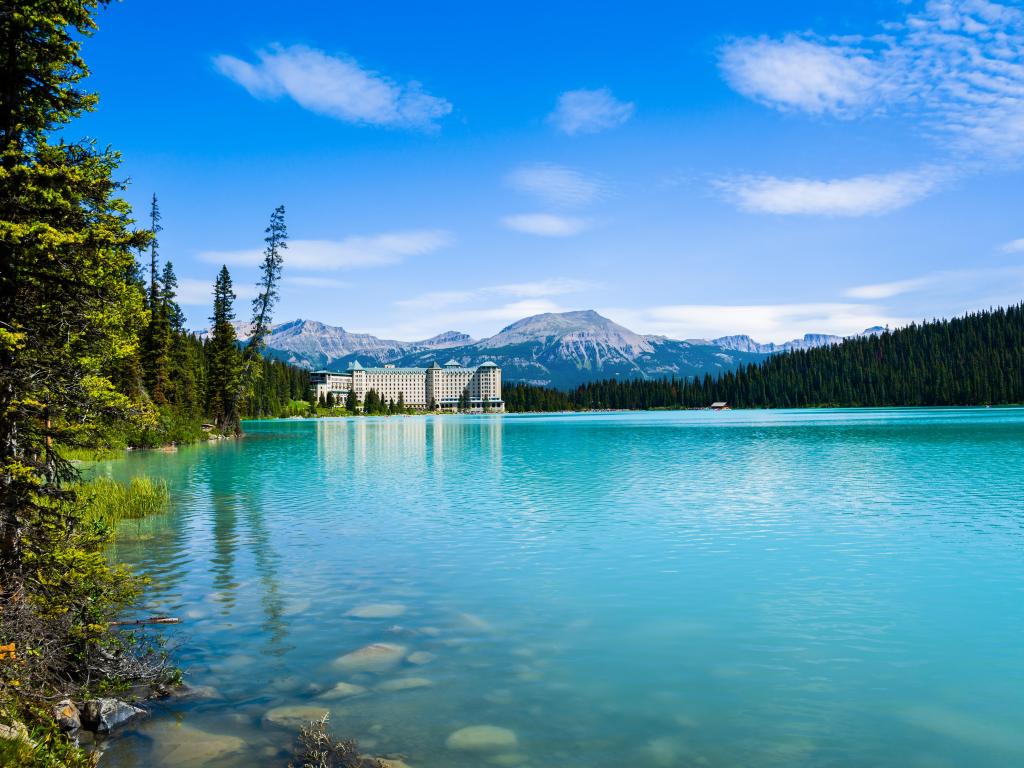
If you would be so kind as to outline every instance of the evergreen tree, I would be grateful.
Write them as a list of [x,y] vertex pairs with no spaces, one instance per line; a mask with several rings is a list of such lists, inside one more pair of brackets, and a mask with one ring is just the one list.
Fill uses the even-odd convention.
[[354,391],[350,390],[346,395],[345,408],[351,413],[355,413],[358,408],[358,402]]
[[[55,1],[46,3],[6,3],[0,13],[0,213],[0,548],[0,598],[20,590],[59,591],[74,560],[62,560],[55,543],[75,526],[73,509],[66,503],[74,494],[64,486],[77,472],[60,455],[56,445],[94,444],[118,424],[134,421],[139,415],[129,398],[116,391],[110,378],[134,356],[145,317],[144,297],[134,278],[134,251],[147,245],[149,234],[133,229],[129,206],[118,196],[124,186],[112,177],[119,165],[119,155],[90,141],[66,142],[56,132],[95,106],[96,96],[78,88],[88,73],[79,53],[82,39],[93,33],[96,2]],[[48,554],[32,566],[32,587],[26,587],[23,569],[33,552]]]
[[208,348],[207,401],[207,412],[221,430],[234,431],[238,428],[236,400],[241,374],[241,362],[236,343],[236,335],[233,323],[235,317],[233,305],[236,296],[233,291],[231,277],[225,264],[220,271],[215,282],[213,314],[210,319],[212,331]]
[[848,339],[841,344],[777,354],[762,362],[720,375],[684,380],[610,380],[586,383],[569,392],[509,383],[503,391],[507,411],[584,409],[703,408],[718,400],[736,407],[855,407],[980,405],[1024,403],[1024,304],[944,320],[925,322],[871,336]]
[[158,251],[158,233],[162,230],[160,213],[157,198],[154,193],[151,204],[150,219],[150,278],[147,302],[150,312],[149,322],[144,338],[143,365],[149,397],[156,405],[166,405],[170,400],[170,372],[173,342],[171,328],[161,284]]
[[236,391],[226,406],[225,420],[230,430],[240,432],[240,408],[242,402],[256,382],[262,370],[258,363],[272,320],[272,311],[278,297],[277,285],[280,278],[283,261],[283,252],[287,247],[287,230],[284,219],[285,206],[278,206],[273,212],[266,231],[264,258],[260,268],[259,292],[252,304],[253,313],[250,335],[241,358],[241,370],[236,383]]
[[326,395],[325,402],[325,406],[332,409],[335,405],[335,397],[333,393],[329,391]]
[[173,333],[185,333],[185,316],[176,300],[177,294],[178,281],[171,261],[167,261],[164,265],[161,277],[161,289],[160,296],[165,316]]

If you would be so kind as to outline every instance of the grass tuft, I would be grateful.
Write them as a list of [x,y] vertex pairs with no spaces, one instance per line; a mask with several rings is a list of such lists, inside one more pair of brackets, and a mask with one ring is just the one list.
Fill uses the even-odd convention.
[[97,477],[81,484],[76,491],[83,510],[83,519],[89,523],[98,523],[113,529],[122,520],[137,520],[148,516],[165,512],[169,506],[170,496],[167,484],[162,480],[155,481],[149,478],[134,478],[126,485],[105,477]]

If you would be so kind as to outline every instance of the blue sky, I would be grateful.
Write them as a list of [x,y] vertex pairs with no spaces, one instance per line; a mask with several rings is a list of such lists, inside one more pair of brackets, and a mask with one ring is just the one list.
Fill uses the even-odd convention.
[[806,332],[847,333],[1018,301],[1024,296],[1024,220],[1021,209],[1024,149],[1024,10],[1020,3],[961,2],[759,3],[517,3],[501,9],[488,4],[305,2],[150,3],[126,0],[100,14],[100,30],[84,47],[101,106],[75,128],[122,151],[131,202],[142,219],[155,191],[163,210],[162,255],[175,263],[190,324],[205,327],[214,273],[226,261],[235,279],[245,318],[266,221],[276,204],[285,204],[291,238],[277,319],[310,318],[390,338],[413,340],[453,328],[483,337],[530,313],[593,308],[637,331],[685,338],[748,332],[761,341],[782,341]]

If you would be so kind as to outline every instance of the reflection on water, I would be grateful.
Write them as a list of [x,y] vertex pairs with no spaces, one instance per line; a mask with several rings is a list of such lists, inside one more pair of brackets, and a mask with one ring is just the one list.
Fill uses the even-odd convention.
[[178,656],[201,695],[164,704],[158,716],[110,744],[106,765],[283,765],[298,722],[326,710],[339,736],[357,737],[367,753],[399,758],[414,766],[793,766],[1003,766],[1024,762],[1019,714],[1024,708],[1021,590],[1024,585],[1024,410],[827,411],[376,418],[253,423],[245,440],[131,457],[100,468],[119,477],[142,472],[168,479],[176,505],[169,516],[127,524],[113,554],[155,578],[147,610],[183,616]]

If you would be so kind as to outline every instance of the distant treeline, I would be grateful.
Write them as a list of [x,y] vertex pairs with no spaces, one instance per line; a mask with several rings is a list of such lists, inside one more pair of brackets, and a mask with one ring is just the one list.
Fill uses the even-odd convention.
[[701,379],[609,380],[582,385],[566,392],[524,384],[507,384],[502,390],[508,412],[601,409],[701,408],[719,400],[740,408],[934,406],[1024,404],[1024,303],[1005,308],[979,312],[949,320],[924,322],[875,336],[854,338],[837,345],[787,352],[714,378],[708,375]]

